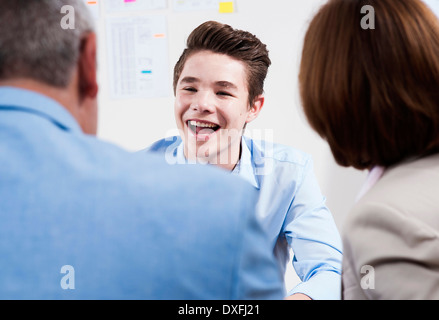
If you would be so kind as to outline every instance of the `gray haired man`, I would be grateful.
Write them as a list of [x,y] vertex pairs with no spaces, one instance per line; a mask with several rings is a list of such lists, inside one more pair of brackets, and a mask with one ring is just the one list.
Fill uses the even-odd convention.
[[[169,166],[160,158],[129,153],[115,146],[96,139],[97,124],[96,39],[90,17],[82,0],[0,0],[0,295],[0,299],[278,299],[283,297],[282,281],[265,234],[254,214],[255,191],[243,181],[213,168],[193,166]],[[63,28],[61,8],[71,4],[75,13],[75,29]]]

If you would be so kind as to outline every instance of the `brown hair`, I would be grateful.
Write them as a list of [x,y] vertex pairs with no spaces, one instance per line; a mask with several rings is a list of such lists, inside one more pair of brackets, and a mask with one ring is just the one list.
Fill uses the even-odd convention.
[[[439,151],[439,24],[435,15],[419,0],[331,0],[323,6],[311,22],[305,38],[299,78],[301,97],[305,113],[312,127],[327,141],[338,164],[363,169],[377,165],[390,166],[408,158],[425,156]],[[360,12],[364,5],[371,5],[375,11],[375,29],[363,29],[361,21],[366,16]]]
[[247,71],[247,82],[249,93],[249,104],[252,105],[257,96],[263,94],[264,82],[271,62],[268,55],[268,51],[266,47],[257,37],[250,33],[245,31],[233,29],[231,26],[213,21],[209,21],[202,24],[194,30],[189,36],[187,42],[187,47],[182,54],[174,69],[174,94],[176,91],[177,84],[183,70],[186,61],[192,54],[205,50],[227,55],[244,63]]

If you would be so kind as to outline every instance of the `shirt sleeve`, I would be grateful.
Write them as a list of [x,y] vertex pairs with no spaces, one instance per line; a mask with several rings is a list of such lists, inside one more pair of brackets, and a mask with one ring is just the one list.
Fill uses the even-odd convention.
[[294,254],[292,263],[295,270],[302,282],[292,289],[288,294],[303,293],[315,300],[323,300],[341,299],[341,281],[342,247],[341,239],[331,213],[325,204],[326,200],[322,194],[313,170],[312,160],[309,159],[304,168],[303,175],[287,214],[284,226],[284,232],[287,240]]

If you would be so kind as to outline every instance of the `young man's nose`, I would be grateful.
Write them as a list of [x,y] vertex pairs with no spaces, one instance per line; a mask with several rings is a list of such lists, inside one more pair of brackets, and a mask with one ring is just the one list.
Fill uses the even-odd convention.
[[195,110],[199,112],[208,112],[210,113],[214,112],[215,106],[215,97],[213,97],[211,93],[207,92],[199,92],[193,102],[191,106],[193,110]]

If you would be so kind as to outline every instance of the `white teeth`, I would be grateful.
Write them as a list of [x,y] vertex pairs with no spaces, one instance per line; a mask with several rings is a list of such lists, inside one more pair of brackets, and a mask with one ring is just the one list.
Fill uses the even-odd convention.
[[193,126],[208,128],[212,128],[217,127],[217,125],[205,123],[195,121],[191,120],[190,122],[189,120],[189,124]]

